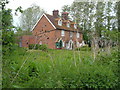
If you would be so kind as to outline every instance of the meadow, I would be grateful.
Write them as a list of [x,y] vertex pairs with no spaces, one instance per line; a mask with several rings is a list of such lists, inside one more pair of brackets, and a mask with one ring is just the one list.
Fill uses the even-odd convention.
[[90,50],[86,51],[82,50],[78,51],[79,50],[49,50],[45,51],[37,50],[31,50],[23,48],[18,47],[14,47],[14,48],[18,48],[10,52],[10,54],[3,56],[3,75],[3,88],[81,88],[85,89],[92,88],[114,88],[118,87],[119,81],[118,82],[119,76],[118,70],[119,72],[118,63],[118,52],[116,48],[111,49],[111,54],[107,54],[106,52],[102,52],[98,54],[96,59],[94,61],[93,57],[93,53]]

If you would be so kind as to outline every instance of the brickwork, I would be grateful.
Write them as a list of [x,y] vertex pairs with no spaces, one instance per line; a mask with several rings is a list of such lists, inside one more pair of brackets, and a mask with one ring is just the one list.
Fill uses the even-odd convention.
[[[76,45],[77,40],[80,44],[82,41],[82,37],[83,37],[81,32],[78,33],[80,33],[80,37],[78,39],[76,35],[77,33],[76,29],[74,32],[74,28],[72,31],[71,30],[71,27],[70,30],[59,29],[56,27],[57,25],[56,24],[58,23],[54,24],[56,21],[54,22],[50,21],[48,17],[44,15],[43,15],[32,31],[32,34],[34,35],[25,35],[21,37],[22,47],[28,47],[29,44],[47,44],[48,46],[48,48],[55,49],[56,49],[56,40],[62,38],[60,39],[64,42],[65,46],[62,48],[65,49],[67,44],[71,39],[74,43],[75,48],[76,46]],[[64,36],[61,36],[61,31],[64,30],[65,34]],[[71,36],[70,38],[70,33],[72,32],[73,34],[72,38]],[[74,24],[69,25],[73,28],[74,26],[73,26]],[[52,25],[56,25],[56,26],[55,27]],[[55,12],[55,16],[57,16],[56,14]],[[51,20],[53,20],[52,18]],[[64,24],[66,24],[65,22]]]

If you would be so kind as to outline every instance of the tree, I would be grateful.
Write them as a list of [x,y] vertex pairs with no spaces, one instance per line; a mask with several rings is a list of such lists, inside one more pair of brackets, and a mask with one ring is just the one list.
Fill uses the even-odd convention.
[[62,7],[62,11],[65,12],[70,12],[70,6],[69,5],[65,5]]
[[14,42],[14,37],[13,39],[14,33],[12,30],[12,29],[14,26],[12,24],[13,18],[11,14],[12,10],[11,9],[7,9],[5,8],[5,4],[6,4],[9,2],[6,0],[1,3],[2,5],[2,12],[1,11],[0,13],[2,13],[1,16],[2,14],[2,43],[3,47],[6,46],[11,46]]
[[[79,24],[78,28],[79,26],[83,32],[83,38],[87,44],[88,43],[91,42],[92,49],[94,53],[94,58],[95,58],[99,49],[99,47],[104,42],[109,44],[105,44],[106,46],[107,47],[111,45],[112,45],[113,42],[117,42],[117,40],[116,40],[118,35],[116,34],[118,33],[117,28],[117,22],[116,24],[117,19],[115,18],[117,18],[116,14],[117,10],[115,9],[116,7],[116,3],[114,2],[99,2],[95,1],[97,2],[73,2],[73,4],[72,5],[68,7],[67,5],[62,8],[62,10],[67,11],[69,12],[74,21],[75,21]],[[108,50],[110,50],[109,47]],[[109,37],[109,41],[108,39]],[[100,43],[101,41],[102,43]]]
[[23,30],[30,31],[31,31],[31,30],[35,24],[42,14],[43,14],[44,10],[42,9],[38,6],[34,4],[32,6],[23,11],[23,12],[20,17],[20,26]]
[[[2,53],[4,54],[8,53],[6,54],[9,54],[9,51],[14,50],[12,48],[14,47],[15,41],[15,37],[14,30],[13,29],[17,27],[13,26],[12,21],[13,23],[12,9],[6,9],[5,5],[6,7],[6,3],[7,4],[10,2],[7,0],[2,0],[2,2],[0,4],[2,7],[2,11],[0,11],[0,15],[2,16],[2,21],[1,19],[2,23],[1,22],[2,26],[1,28],[2,32]],[[21,8],[18,10],[22,11]]]

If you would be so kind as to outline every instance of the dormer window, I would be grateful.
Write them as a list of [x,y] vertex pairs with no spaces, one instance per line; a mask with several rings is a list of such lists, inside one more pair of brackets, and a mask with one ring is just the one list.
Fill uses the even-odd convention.
[[77,24],[74,24],[74,28],[77,29]]
[[62,19],[58,20],[58,25],[61,26],[62,26],[62,20],[60,20]]
[[67,27],[70,27],[70,23],[68,21],[67,23]]

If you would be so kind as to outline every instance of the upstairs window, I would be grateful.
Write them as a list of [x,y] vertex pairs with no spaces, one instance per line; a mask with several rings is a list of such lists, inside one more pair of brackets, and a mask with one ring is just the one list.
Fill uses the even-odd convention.
[[80,33],[76,33],[76,37],[79,38],[80,37]]
[[77,29],[77,24],[74,24],[74,28]]
[[68,21],[67,23],[67,27],[70,27],[70,23]]
[[58,20],[58,25],[61,26],[62,26],[62,20],[60,20],[62,19]]
[[65,36],[65,31],[63,29],[61,32],[61,36]]
[[74,36],[73,35],[73,32],[70,32],[70,37]]

